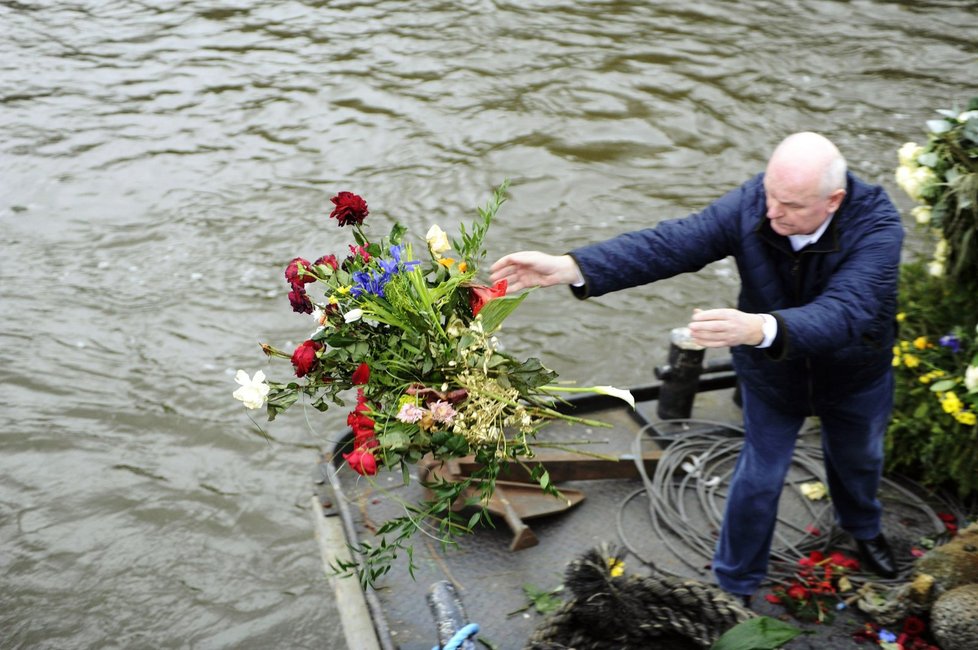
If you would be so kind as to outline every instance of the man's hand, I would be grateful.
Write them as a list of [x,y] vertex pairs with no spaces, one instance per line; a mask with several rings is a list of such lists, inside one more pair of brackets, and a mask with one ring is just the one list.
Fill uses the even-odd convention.
[[760,314],[750,314],[734,309],[714,309],[706,310],[694,309],[692,319],[689,326],[694,342],[704,347],[727,347],[745,344],[755,346],[760,344],[763,340],[763,324],[764,320]]
[[493,284],[504,279],[508,281],[508,291],[515,292],[534,286],[544,287],[559,284],[572,284],[580,280],[580,272],[575,261],[568,255],[555,256],[536,251],[523,251],[504,256],[495,262],[490,269],[491,273],[490,279]]

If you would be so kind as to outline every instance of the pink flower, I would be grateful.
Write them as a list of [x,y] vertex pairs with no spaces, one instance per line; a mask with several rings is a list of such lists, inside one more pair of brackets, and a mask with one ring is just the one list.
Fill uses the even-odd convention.
[[445,424],[451,424],[454,418],[457,413],[450,403],[440,400],[438,400],[428,405],[433,418],[437,422]]
[[425,413],[425,410],[413,403],[409,402],[403,404],[396,416],[396,419],[405,423],[416,423],[421,420]]

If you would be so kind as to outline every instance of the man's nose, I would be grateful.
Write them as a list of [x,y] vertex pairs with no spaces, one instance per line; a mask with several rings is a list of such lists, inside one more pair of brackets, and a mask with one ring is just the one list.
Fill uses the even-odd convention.
[[778,218],[782,216],[783,212],[779,203],[775,201],[770,201],[772,202],[768,202],[767,213],[767,218],[772,219]]

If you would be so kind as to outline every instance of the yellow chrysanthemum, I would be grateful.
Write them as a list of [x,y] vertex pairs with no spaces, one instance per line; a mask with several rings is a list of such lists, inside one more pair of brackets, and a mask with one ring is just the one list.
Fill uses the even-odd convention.
[[974,426],[978,421],[978,417],[974,412],[968,411],[961,411],[963,412],[956,413],[954,417],[959,422],[967,426]]
[[895,345],[894,346],[892,350],[895,356],[899,356],[901,353],[901,349],[899,346]]
[[903,357],[903,362],[906,367],[910,368],[914,368],[918,366],[920,362],[919,358],[912,354],[905,354]]
[[919,350],[925,350],[928,346],[928,342],[926,337],[922,336],[916,338],[913,342],[914,347]]
[[910,342],[905,340],[901,340],[899,345],[900,345],[900,350],[905,351],[909,350],[911,346]]
[[945,393],[941,399],[941,404],[944,411],[952,415],[959,413],[963,407],[962,403],[955,393],[950,391]]
[[906,319],[906,314],[903,312],[899,312],[900,313],[897,313],[895,319],[896,317],[897,322],[902,322]]
[[458,270],[463,273],[467,271],[468,269],[467,263],[463,261],[458,264]]

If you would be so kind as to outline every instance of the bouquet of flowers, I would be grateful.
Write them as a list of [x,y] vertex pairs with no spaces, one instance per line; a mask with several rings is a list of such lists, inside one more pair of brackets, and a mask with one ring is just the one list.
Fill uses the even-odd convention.
[[897,379],[894,413],[887,442],[888,469],[908,472],[933,485],[953,481],[961,495],[978,492],[978,477],[973,470],[978,460],[978,253],[978,97],[974,97],[964,112],[940,110],[940,119],[929,120],[926,144],[908,142],[899,149],[896,182],[917,204],[911,213],[921,228],[926,228],[937,242],[932,256],[926,260],[902,265],[900,293],[900,338],[893,352]]
[[[447,542],[488,516],[485,507],[502,464],[532,457],[532,438],[543,425],[558,419],[603,427],[603,423],[574,417],[557,409],[556,393],[590,391],[614,395],[634,403],[629,392],[606,386],[582,388],[553,384],[557,374],[534,358],[519,360],[501,349],[496,334],[503,322],[528,294],[507,297],[505,280],[491,286],[477,282],[478,268],[485,257],[484,238],[504,198],[507,184],[502,184],[468,230],[462,225],[459,237],[452,240],[438,225],[432,225],[418,248],[406,238],[406,229],[396,222],[386,237],[371,239],[364,230],[369,208],[361,196],[343,191],[332,198],[331,220],[352,232],[354,241],[343,259],[328,253],[311,262],[295,257],[284,270],[293,311],[311,315],[316,330],[290,354],[263,343],[265,355],[291,360],[296,379],[285,382],[268,381],[260,370],[252,377],[241,369],[236,378],[240,386],[233,395],[251,409],[266,406],[269,421],[301,399],[321,412],[344,404],[343,393],[356,389],[355,405],[346,418],[353,434],[352,449],[341,456],[351,469],[368,478],[382,469],[400,469],[408,482],[409,468],[425,458],[441,460],[473,454],[481,469],[461,481],[432,480],[424,485],[435,495],[429,502],[405,505],[405,516],[388,521],[378,529],[379,544],[363,543],[354,549],[364,563],[335,566],[342,574],[358,573],[365,587],[386,572],[401,548],[411,554],[406,540],[420,530]],[[451,508],[473,482],[481,491],[483,508],[465,520]],[[545,471],[538,466],[532,472],[542,489],[555,492]]]

